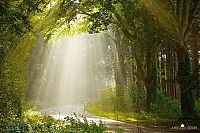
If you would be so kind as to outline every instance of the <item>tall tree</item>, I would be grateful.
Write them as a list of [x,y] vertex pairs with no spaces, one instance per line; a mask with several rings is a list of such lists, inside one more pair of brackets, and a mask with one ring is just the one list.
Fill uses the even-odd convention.
[[[96,1],[86,0],[88,1],[75,2],[69,1],[65,1],[61,9],[70,9],[68,10],[60,10],[65,14],[63,17],[73,16],[69,18],[75,18],[76,14],[85,14],[92,23],[89,32],[93,33],[103,31],[101,30],[106,30],[109,24],[114,24],[116,29],[120,30],[131,43],[132,51],[133,51],[137,66],[137,71],[141,71],[138,76],[143,81],[148,93],[146,98],[147,104],[147,110],[150,110],[151,106],[148,106],[153,103],[157,87],[152,82],[158,80],[154,78],[155,80],[151,80],[154,76],[156,72],[155,58],[157,51],[157,47],[159,46],[159,42],[154,40],[158,36],[154,36],[155,31],[153,31],[155,27],[150,28],[149,23],[150,18],[152,22],[151,16],[146,14],[147,12],[141,6],[138,1],[130,1],[132,0],[125,1],[121,0],[117,1],[113,0],[104,0]],[[143,62],[142,56],[148,54],[145,58],[148,65],[147,68],[141,66],[145,63]],[[145,33],[147,37],[149,33],[151,34],[149,38],[145,40]],[[145,16],[150,16],[149,18],[145,18]],[[147,32],[144,30],[148,30]],[[153,64],[151,63],[153,60]],[[140,91],[142,90],[138,90],[138,92]],[[139,38],[139,40],[136,39]],[[137,87],[140,88],[142,87]],[[142,93],[137,93],[140,94]]]
[[194,108],[194,99],[192,95],[192,89],[198,89],[193,87],[192,82],[192,75],[195,73],[192,73],[191,68],[190,55],[188,49],[188,36],[190,35],[191,31],[193,25],[196,20],[196,18],[200,5],[200,0],[173,0],[175,1],[167,0],[168,1],[160,0],[162,1],[154,0],[142,0],[143,2],[146,6],[157,19],[161,27],[168,35],[174,42],[173,46],[176,51],[178,62],[178,75],[177,75],[179,86],[180,84],[181,92],[181,109],[183,118],[196,118],[196,116]]
[[[16,116],[20,117],[22,112],[22,107],[21,103],[22,99],[23,92],[22,94],[22,86],[24,89],[24,80],[25,76],[24,72],[24,67],[19,66],[23,64],[27,56],[28,50],[30,45],[23,45],[27,43],[24,38],[32,40],[33,38],[29,36],[31,34],[25,34],[32,29],[31,20],[32,16],[41,11],[41,10],[47,3],[47,1],[37,0],[36,1],[24,0],[19,1],[15,0],[0,0],[0,57],[1,55],[0,64],[0,115],[7,116]],[[19,52],[17,56],[21,56],[21,54],[18,50],[24,46],[24,51],[26,51],[23,58],[21,58],[21,62],[19,62],[19,58],[15,57],[16,58],[10,58],[16,56],[17,52]],[[19,65],[17,69],[13,69],[14,62]],[[19,70],[22,74],[20,76]],[[18,73],[14,72],[18,71]]]

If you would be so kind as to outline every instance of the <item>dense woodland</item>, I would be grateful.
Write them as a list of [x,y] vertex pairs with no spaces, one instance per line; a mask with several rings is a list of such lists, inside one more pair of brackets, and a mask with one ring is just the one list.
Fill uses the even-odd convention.
[[45,41],[45,45],[63,35],[71,35],[82,33],[91,33],[89,34],[101,33],[105,34],[105,42],[109,44],[108,51],[116,50],[116,54],[111,57],[113,62],[109,62],[116,83],[117,111],[126,112],[130,111],[127,100],[131,99],[129,93],[131,89],[136,93],[132,102],[136,106],[130,110],[137,112],[144,111],[148,113],[153,112],[154,103],[159,99],[160,92],[169,99],[173,99],[180,103],[180,115],[179,117],[181,121],[188,121],[194,124],[198,124],[200,114],[196,103],[199,101],[200,93],[200,79],[199,75],[200,51],[200,0],[0,0],[0,83],[0,116],[4,117],[21,118],[23,113],[27,108],[29,83],[30,56],[37,43],[38,39],[42,36]]

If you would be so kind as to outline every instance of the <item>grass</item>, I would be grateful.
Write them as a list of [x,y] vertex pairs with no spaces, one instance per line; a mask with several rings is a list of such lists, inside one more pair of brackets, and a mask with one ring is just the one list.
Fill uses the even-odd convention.
[[109,111],[103,111],[100,105],[94,104],[89,104],[86,109],[89,112],[96,115],[103,117],[110,118],[115,120],[124,121],[136,122],[155,123],[161,123],[161,122],[163,123],[172,122],[176,120],[168,119],[164,119],[159,117],[154,114],[151,114],[143,112],[143,111],[139,113],[133,112],[125,112]]
[[[100,116],[122,121],[136,122],[155,123],[168,123],[175,122],[178,118],[180,115],[180,102],[174,99],[171,99],[165,96],[160,92],[157,93],[157,99],[153,105],[152,109],[152,113],[149,113],[142,111],[138,113],[135,112],[135,103],[133,103],[137,100],[135,98],[136,93],[134,88],[128,88],[133,91],[128,92],[131,94],[130,99],[126,98],[126,106],[127,110],[126,112],[122,112],[116,111],[116,104],[118,99],[115,92],[115,87],[108,87],[103,90],[100,97],[97,99],[89,103],[88,104],[86,108],[87,111],[93,114]],[[144,110],[144,105],[142,105],[142,109]]]

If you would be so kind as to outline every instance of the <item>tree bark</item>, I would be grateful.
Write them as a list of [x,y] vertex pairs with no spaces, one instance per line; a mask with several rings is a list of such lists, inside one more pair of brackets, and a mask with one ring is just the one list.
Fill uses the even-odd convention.
[[163,56],[165,55],[164,50],[161,50],[161,84],[162,90],[165,94],[166,95],[167,94],[166,89],[166,84],[165,79],[166,81],[165,76],[166,78],[166,72],[164,71],[166,71],[165,67],[165,63],[166,61],[164,57]]
[[178,62],[178,75],[177,73],[178,82],[180,86],[181,92],[181,108],[182,118],[184,119],[188,119],[190,120],[195,118],[196,116],[195,110],[194,108],[195,106],[193,97],[192,92],[192,78],[191,72],[190,59],[188,51],[184,46],[183,44],[177,44],[176,46],[176,50]]
[[142,108],[142,99],[143,101],[142,95],[144,92],[144,84],[141,71],[137,68],[136,73],[137,80],[136,81],[137,86],[136,95],[136,112],[140,112]]
[[193,81],[195,87],[196,85],[196,90],[194,90],[194,94],[195,92],[194,96],[196,96],[193,98],[197,99],[200,96],[199,91],[200,91],[199,88],[200,88],[199,81],[199,57],[198,52],[199,48],[198,43],[198,32],[196,31],[192,31],[191,34],[190,48],[191,50],[191,59],[192,65]]
[[126,67],[124,61],[125,63],[125,56],[123,46],[126,44],[123,44],[123,42],[124,36],[119,33],[119,30],[116,34],[116,39],[121,39],[117,41],[116,48],[117,52],[116,65],[115,75],[116,87],[117,103],[117,107],[116,107],[118,111],[126,111],[125,100],[125,95],[127,86],[126,73]]
[[156,62],[154,52],[149,49],[146,54],[147,76],[145,80],[145,86],[147,91],[146,100],[146,110],[147,112],[151,112],[152,110],[152,105],[153,103],[156,99],[157,83],[157,73]]

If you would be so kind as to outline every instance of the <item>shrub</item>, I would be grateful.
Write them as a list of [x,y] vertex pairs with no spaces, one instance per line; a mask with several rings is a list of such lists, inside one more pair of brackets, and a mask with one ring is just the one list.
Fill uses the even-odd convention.
[[200,99],[198,100],[196,100],[195,103],[195,109],[197,113],[199,116],[200,118]]
[[34,132],[41,133],[47,132],[50,133],[70,132],[89,133],[93,132],[97,133],[101,133],[106,130],[105,129],[104,125],[100,122],[100,124],[98,125],[94,122],[89,122],[85,117],[83,123],[78,117],[76,118],[70,117],[66,117],[65,120],[57,120],[52,117],[48,116],[40,115],[42,114],[36,111],[31,110],[24,113],[24,119],[14,119],[2,117],[0,117],[0,132],[3,133],[22,132],[27,133],[31,132],[30,133]]
[[180,102],[179,104],[178,100],[169,98],[169,97],[164,96],[164,94],[162,92],[158,91],[157,94],[157,98],[154,104],[153,105],[153,113],[159,117],[161,118],[172,119],[177,119],[180,115],[181,111],[180,110]]
[[101,93],[100,101],[99,105],[100,104],[103,111],[108,111],[106,112],[114,111],[114,110],[116,103],[116,91],[115,87],[108,87],[104,89]]
[[136,85],[135,84],[131,84],[128,88],[129,93],[131,100],[132,103],[135,108],[136,101],[135,103],[136,99]]
[[45,116],[43,115],[39,112],[35,110],[31,109],[28,110],[23,113],[23,119],[25,122],[34,124],[37,123],[53,123],[53,124],[57,123],[57,119],[56,121],[53,117],[49,116]]
[[[136,87],[137,87],[135,83],[131,84],[128,88],[129,94],[131,101],[132,104],[134,109],[136,108],[136,103],[137,99],[136,95],[137,97],[137,92]],[[142,104],[141,106],[144,111],[145,106],[145,97],[146,93],[144,92],[143,91],[141,98],[142,96],[142,102],[141,100]]]
[[[169,119],[177,119],[180,115],[180,102],[179,104],[178,100],[169,98],[170,97],[166,97],[161,91],[157,91],[156,100],[153,105],[152,107],[153,109],[152,108],[153,112],[152,110],[153,115],[155,115],[160,118]],[[137,85],[133,84],[129,86],[129,92],[134,109],[136,106],[136,86]],[[142,96],[142,107],[143,111],[145,107],[145,95],[147,94],[143,93]]]

